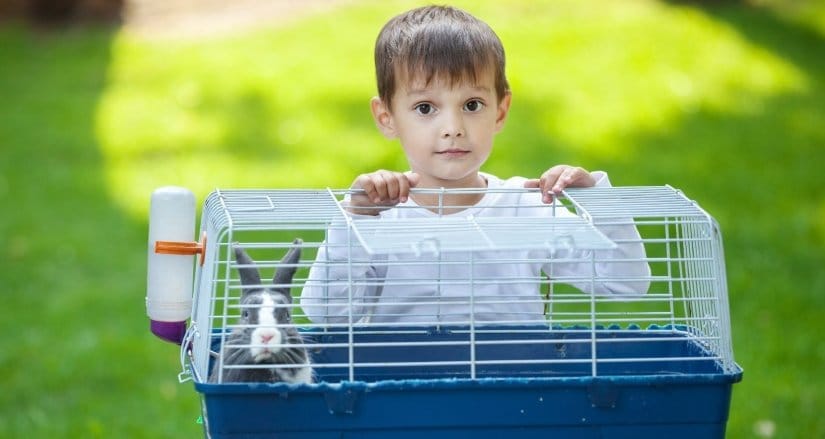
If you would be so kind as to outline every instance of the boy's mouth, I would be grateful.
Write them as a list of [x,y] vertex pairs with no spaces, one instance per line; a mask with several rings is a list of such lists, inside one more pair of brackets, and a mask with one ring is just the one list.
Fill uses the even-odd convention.
[[470,153],[470,151],[465,149],[457,148],[451,148],[444,150],[435,152],[437,155],[449,157],[459,157]]

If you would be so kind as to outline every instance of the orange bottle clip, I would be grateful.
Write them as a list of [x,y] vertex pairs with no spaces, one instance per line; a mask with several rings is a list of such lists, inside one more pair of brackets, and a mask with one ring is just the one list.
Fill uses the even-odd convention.
[[202,267],[205,261],[206,235],[205,231],[202,235],[200,242],[158,241],[155,242],[155,253],[161,254],[184,255],[193,255],[200,254],[199,263]]

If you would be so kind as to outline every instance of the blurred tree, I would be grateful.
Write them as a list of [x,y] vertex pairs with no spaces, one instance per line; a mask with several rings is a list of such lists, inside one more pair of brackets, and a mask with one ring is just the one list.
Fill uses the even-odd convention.
[[116,22],[121,20],[125,0],[0,0],[0,19],[24,19],[39,25],[58,25],[79,22]]

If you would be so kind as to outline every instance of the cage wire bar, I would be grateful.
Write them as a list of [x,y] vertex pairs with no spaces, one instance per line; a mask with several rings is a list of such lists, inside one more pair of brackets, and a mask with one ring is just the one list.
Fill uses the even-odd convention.
[[[215,190],[204,202],[200,233],[206,233],[205,265],[196,268],[193,313],[182,350],[183,371],[201,385],[208,382],[213,369],[220,375],[225,367],[267,368],[273,365],[223,365],[228,334],[239,327],[241,286],[231,247],[237,244],[250,253],[265,278],[281,266],[280,259],[299,237],[303,252],[290,287],[294,300],[288,307],[312,361],[316,386],[345,383],[379,383],[411,380],[592,377],[665,376],[714,373],[735,374],[741,371],[733,359],[721,234],[717,222],[695,202],[670,186],[645,187],[569,188],[553,204],[542,204],[536,189],[413,189],[413,194],[438,196],[433,206],[395,207],[422,210],[405,215],[371,218],[347,213],[344,203],[350,189],[302,190]],[[447,195],[476,194],[517,201],[484,207],[517,213],[479,215],[472,206],[447,205]],[[299,297],[307,287],[323,291],[324,304],[302,309]],[[601,290],[608,284],[644,285],[644,289],[610,295]],[[389,272],[401,268],[423,276],[362,277],[364,271]],[[534,297],[491,294],[532,285],[537,290]],[[649,274],[624,274],[620,267],[642,264],[649,266]],[[541,266],[541,274],[519,271],[500,277],[511,266]],[[642,255],[617,252],[622,247],[637,245],[645,248]],[[495,311],[507,307],[544,310],[539,313]],[[612,235],[611,230],[638,229],[638,236]],[[339,259],[317,259],[322,251],[345,256]],[[401,313],[408,308],[420,313]]]

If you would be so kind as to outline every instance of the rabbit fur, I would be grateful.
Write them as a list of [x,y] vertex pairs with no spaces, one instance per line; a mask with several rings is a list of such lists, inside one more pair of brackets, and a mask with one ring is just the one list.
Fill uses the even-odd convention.
[[[257,366],[252,368],[224,368],[220,371],[220,358],[215,359],[209,382],[218,382],[222,372],[221,382],[268,382],[313,383],[313,374],[309,356],[304,346],[284,347],[277,346],[282,344],[299,345],[304,342],[294,326],[274,327],[291,323],[290,308],[282,306],[292,304],[290,288],[300,257],[300,239],[294,239],[293,245],[281,261],[282,266],[276,270],[273,280],[273,287],[263,287],[256,264],[241,247],[233,245],[236,260],[239,265],[238,270],[243,288],[241,299],[241,316],[235,329],[227,336],[222,352],[224,365],[246,365]],[[273,365],[260,369],[259,365]]]

